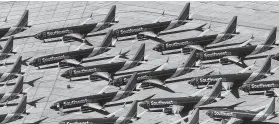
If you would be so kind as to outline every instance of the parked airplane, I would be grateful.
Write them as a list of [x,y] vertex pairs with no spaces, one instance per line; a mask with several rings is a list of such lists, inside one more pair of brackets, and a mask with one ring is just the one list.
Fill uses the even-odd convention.
[[0,40],[3,37],[11,36],[18,33],[23,31],[30,27],[29,25],[28,27],[28,15],[29,11],[27,10],[26,9],[18,23],[14,26],[6,28],[1,28],[0,31]]
[[269,80],[267,81],[256,81],[247,83],[241,86],[239,89],[245,92],[248,92],[250,94],[251,92],[255,92],[264,91],[264,94],[268,96],[279,96],[279,80]]
[[190,7],[190,3],[187,3],[184,7],[178,18],[175,19],[170,21],[166,21],[160,22],[159,20],[160,18],[157,19],[152,23],[127,27],[114,30],[114,38],[118,39],[119,37],[132,36],[136,36],[136,39],[141,39],[145,37],[149,37],[153,38],[157,37],[160,33],[162,31],[173,29],[180,26],[185,24],[192,20],[192,15],[189,15]]
[[219,59],[220,63],[223,64],[235,63],[240,65],[243,67],[247,67],[247,66],[244,62],[245,57],[251,55],[253,55],[264,52],[273,48],[275,44],[276,38],[276,33],[277,29],[275,26],[272,30],[264,43],[259,45],[249,45],[249,43],[245,43],[245,45],[241,44],[239,47],[229,48],[225,48],[216,50],[212,50],[198,53],[196,55],[201,61],[210,60]]
[[77,119],[73,119],[65,120],[58,123],[60,124],[92,124],[123,124],[127,124],[131,122],[133,122],[139,119],[142,114],[143,116],[143,113],[137,114],[137,101],[134,101],[128,112],[128,113],[123,116],[117,117],[114,114],[119,111],[117,111],[113,114],[110,115],[103,118],[93,118]]
[[62,113],[63,115],[63,109],[66,109],[80,107],[81,111],[84,112],[90,110],[105,112],[103,105],[108,102],[115,101],[125,98],[133,94],[133,90],[134,90],[136,86],[136,81],[137,75],[135,72],[134,75],[130,78],[129,82],[123,90],[112,92],[105,93],[104,91],[106,88],[106,87],[99,92],[95,95],[85,96],[67,99],[56,102],[52,105],[51,106],[50,108],[57,111],[59,110],[61,115]]
[[[0,93],[0,103],[4,103],[12,100],[18,98],[19,93],[20,94],[24,94],[26,91],[23,91],[23,76],[19,76],[16,82],[16,83],[13,88],[10,92]],[[28,89],[29,89],[28,87],[27,91]]]
[[79,25],[75,26],[67,27],[60,28],[48,30],[41,32],[33,36],[36,38],[44,41],[45,43],[45,39],[53,38],[62,37],[62,40],[65,41],[72,39],[80,41],[82,41],[88,45],[91,45],[92,47],[92,44],[88,42],[85,38],[88,33],[92,32],[96,32],[107,28],[110,27],[117,22],[115,19],[115,17],[116,5],[113,5],[110,10],[104,21],[96,23],[86,24],[85,24],[88,20],[88,19],[83,22]]
[[[149,71],[138,73],[138,75],[137,82],[141,84],[137,87],[141,87],[140,86],[143,88],[151,86],[154,86],[160,88],[160,87],[163,88],[166,86],[162,87],[166,80],[170,78],[173,78],[178,77],[190,72],[195,69],[193,67],[195,66],[197,59],[195,55],[195,54],[197,51],[198,50],[193,50],[187,60],[180,65],[180,66],[172,68],[163,68],[165,67],[167,63],[164,64],[160,66],[160,67],[153,71]],[[126,75],[112,80],[111,85],[118,86],[124,85],[127,83],[127,79],[128,79],[132,76],[130,75]]]
[[132,68],[142,63],[146,63],[145,62],[146,57],[144,57],[145,49],[145,44],[143,43],[133,58],[129,60],[120,62],[111,62],[109,63],[96,65],[84,67],[79,67],[72,69],[68,70],[61,74],[61,77],[63,77],[71,80],[71,78],[76,77],[91,75],[92,76],[93,74],[96,78],[100,78],[109,79],[107,78],[113,79],[113,75],[118,71],[121,71],[126,70]]
[[[271,56],[269,55],[264,63],[262,67],[254,72],[246,72],[250,69],[255,65],[252,65],[242,70],[237,73],[227,74],[219,74],[213,75],[207,74],[203,76],[195,77],[191,78],[191,79],[188,83],[194,86],[205,85],[215,83],[220,77],[224,81],[223,83],[226,87],[224,88],[228,89],[232,88],[237,90],[237,88],[238,88],[244,84],[246,84],[250,82],[262,79],[273,74],[279,67],[277,67],[271,70]],[[236,95],[238,94],[233,94]],[[240,96],[235,96],[238,97]]]
[[58,63],[59,67],[62,65],[74,65],[76,66],[81,65],[83,59],[88,58],[101,54],[110,50],[112,46],[115,46],[115,42],[117,41],[113,41],[112,36],[112,30],[110,30],[107,34],[105,38],[102,42],[98,47],[89,48],[85,49],[81,49],[81,47],[85,44],[82,44],[73,51],[66,52],[48,55],[43,56],[36,58],[31,62],[28,64],[39,68],[40,66],[45,65],[51,64]]
[[[261,107],[254,110],[242,110],[224,109],[211,109],[206,113],[210,118],[217,119],[222,119],[223,123],[224,124],[236,124],[234,123],[241,124],[254,124],[257,122],[263,122],[260,124],[264,124],[264,121],[269,120],[272,118],[277,116],[275,110],[275,98],[272,98],[272,99],[269,104]],[[275,123],[270,122],[272,123],[267,122],[270,124],[277,124]]]
[[233,18],[227,27],[225,31],[217,34],[208,35],[204,35],[209,31],[209,28],[196,37],[193,37],[184,39],[180,39],[171,41],[163,42],[157,45],[152,49],[154,50],[162,53],[165,51],[177,49],[181,49],[182,52],[186,50],[186,49],[193,48],[197,49],[201,51],[205,51],[205,47],[210,44],[213,44],[225,41],[226,40],[233,37],[237,32],[236,33],[237,20],[237,16],[234,16]]
[[211,93],[208,94],[203,96],[199,96],[198,94],[208,88],[206,87],[191,95],[186,97],[180,97],[162,98],[150,99],[146,100],[139,104],[139,106],[145,109],[152,111],[151,109],[159,109],[157,108],[163,109],[163,112],[169,114],[178,114],[182,117],[186,116],[190,110],[199,106],[206,105],[218,100],[221,95],[222,88],[222,84],[221,79],[218,79],[217,83],[216,83],[211,92]]
[[23,95],[22,99],[18,105],[14,112],[6,114],[0,114],[0,124],[5,124],[10,122],[15,121],[21,118],[22,118],[22,114],[27,114],[26,111],[27,96],[25,95]]

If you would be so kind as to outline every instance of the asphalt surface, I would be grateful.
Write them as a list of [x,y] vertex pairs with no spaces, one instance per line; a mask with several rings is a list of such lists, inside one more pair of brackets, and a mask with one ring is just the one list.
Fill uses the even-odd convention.
[[[169,20],[176,17],[180,13],[186,2],[94,2],[37,2],[0,2],[0,22],[7,18],[8,22],[0,27],[8,27],[16,23],[25,9],[29,9],[29,20],[31,28],[21,33],[15,35],[15,37],[25,37],[14,41],[15,47],[19,47],[18,52],[15,56],[11,57],[6,61],[13,62],[20,55],[25,59],[30,57],[34,58],[38,56],[69,51],[75,49],[80,43],[64,43],[57,39],[50,39],[45,43],[31,36],[44,30],[73,25],[77,25],[87,19],[93,12],[93,19],[87,23],[101,21],[112,5],[117,5],[117,16],[120,16],[119,23],[111,27],[116,29],[122,27],[147,23],[151,22],[159,17],[161,13],[165,10],[165,15],[161,20]],[[240,34],[232,39],[220,44],[241,42],[248,39],[252,34],[256,37],[252,44],[258,44],[263,43],[271,28],[279,25],[279,2],[191,2],[191,7],[190,12],[194,14],[192,22],[167,32],[177,31],[194,28],[200,25],[211,22],[211,30],[208,34],[222,32],[233,16],[238,16],[238,30]],[[70,81],[59,76],[68,69],[58,69],[54,63],[54,68],[47,68],[41,69],[23,66],[22,69],[25,73],[24,80],[29,81],[41,77],[28,92],[28,102],[43,97],[45,97],[38,103],[36,108],[28,109],[32,106],[26,106],[30,114],[10,124],[18,124],[31,122],[48,117],[42,124],[54,124],[66,119],[97,117],[105,116],[96,112],[86,113],[75,112],[62,116],[56,111],[49,109],[50,105],[59,100],[93,94],[98,92],[107,85],[107,81],[101,81],[91,82],[84,77],[85,80]],[[140,99],[156,93],[155,98],[181,96],[187,96],[199,90],[183,81],[184,78],[203,75],[212,70],[216,73],[236,73],[242,69],[235,65],[225,65],[215,64],[211,65],[204,65],[209,68],[197,70],[173,80],[180,80],[166,85],[178,93],[171,93],[157,89],[148,89],[140,91],[136,94],[124,100]],[[108,52],[95,58],[115,55],[121,50],[131,49],[129,56],[130,58],[134,54],[141,43],[146,43],[146,54],[150,54],[149,61],[145,64],[127,71],[152,68],[164,63],[168,56],[170,59],[168,67],[176,67],[188,58],[188,55],[181,54],[179,50],[172,51],[177,54],[169,54],[163,55],[151,49],[158,43],[151,40],[140,41],[133,43],[125,38],[121,38],[122,40],[116,43],[116,47]],[[267,104],[270,99],[262,95],[248,95],[240,91],[241,99],[235,99],[232,95],[228,95],[216,105],[220,105],[242,101],[247,101],[235,108],[249,110]],[[156,123],[165,124],[170,123],[180,118],[179,116],[171,115],[167,115],[163,113],[157,113],[147,112],[134,124],[152,124]],[[188,31],[161,36],[159,37],[167,41],[184,38],[197,36],[201,31]],[[94,45],[98,45],[104,37],[104,35],[87,38]],[[263,63],[265,59],[257,59],[255,68],[250,71],[257,70]],[[0,108],[1,113],[6,113],[14,111],[15,107]],[[210,118],[205,115],[205,111],[200,111],[200,123]],[[278,47],[272,50],[261,54],[262,55],[274,54],[279,52]],[[269,80],[278,79],[278,70],[275,74],[263,80]],[[104,63],[108,60],[84,63],[84,65],[92,65],[100,63]],[[105,108],[110,112],[114,112],[123,106]],[[279,62],[274,60],[272,62],[272,68],[278,67]],[[12,66],[1,67],[1,72],[4,72]],[[210,120],[209,124],[220,124],[221,122]],[[247,65],[252,64],[255,60],[246,60]],[[115,91],[119,88],[111,87],[107,91]],[[116,114],[120,116],[128,111],[124,110]],[[91,34],[106,33],[108,29]],[[279,118],[273,118],[270,122],[278,122]],[[207,90],[199,95],[207,94],[211,90]],[[142,108],[138,107],[138,113],[144,111]],[[0,44],[2,47],[7,41],[2,41]],[[72,89],[67,89],[67,85],[71,85]],[[9,91],[12,87],[8,87],[5,91]],[[11,101],[17,103],[20,99]],[[24,89],[28,88],[28,85],[24,85]],[[275,111],[279,110],[277,105]],[[128,104],[125,108],[129,108]]]

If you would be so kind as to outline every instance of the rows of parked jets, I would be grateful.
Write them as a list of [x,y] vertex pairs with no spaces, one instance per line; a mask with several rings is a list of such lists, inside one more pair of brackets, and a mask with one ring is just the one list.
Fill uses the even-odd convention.
[[[278,87],[279,89],[279,80],[265,81],[259,81],[274,74],[279,67],[271,69],[271,59],[278,60],[278,54],[263,56],[266,60],[259,69],[253,72],[248,72],[254,65],[246,65],[245,61],[247,56],[259,54],[276,47],[276,34],[277,28],[274,27],[264,42],[258,45],[251,45],[250,42],[253,41],[253,37],[240,43],[228,44],[237,47],[227,48],[222,45],[209,46],[207,45],[223,42],[230,39],[239,34],[236,30],[237,26],[237,16],[234,16],[224,31],[217,34],[205,35],[210,29],[210,26],[204,30],[204,24],[191,30],[202,30],[202,33],[195,37],[188,38],[169,41],[165,41],[159,36],[167,35],[160,32],[179,27],[193,20],[190,11],[190,3],[187,3],[178,17],[169,21],[160,21],[160,17],[152,23],[127,27],[116,29],[109,29],[105,37],[99,46],[93,46],[87,39],[87,34],[100,31],[109,28],[119,22],[116,17],[116,5],[112,6],[105,19],[101,22],[88,24],[86,20],[79,25],[48,30],[36,34],[33,36],[47,44],[47,39],[54,38],[58,38],[65,42],[69,42],[76,41],[82,44],[72,51],[46,55],[35,58],[27,64],[30,58],[24,60],[19,56],[10,70],[0,74],[0,81],[5,83],[1,86],[0,98],[1,107],[17,106],[13,113],[0,114],[0,124],[5,124],[19,119],[28,114],[28,110],[34,108],[41,98],[31,101],[27,101],[27,92],[39,78],[29,81],[24,81],[24,71],[21,70],[21,65],[36,67],[43,70],[42,66],[48,66],[52,64],[58,64],[58,68],[65,67],[74,67],[61,74],[61,77],[71,80],[77,78],[86,76],[90,81],[102,80],[106,80],[109,84],[95,95],[84,96],[57,101],[50,106],[53,111],[59,111],[60,115],[64,115],[67,109],[80,108],[80,112],[98,112],[106,115],[102,118],[88,118],[63,120],[58,124],[124,124],[131,123],[138,120],[146,112],[154,112],[159,110],[164,113],[180,115],[180,119],[171,123],[174,124],[184,122],[188,124],[209,123],[210,119],[199,123],[199,110],[208,110],[206,114],[215,121],[221,120],[222,123],[230,124],[241,123],[245,124],[252,123],[257,123],[261,124],[277,115],[275,111],[275,101],[274,97],[279,96]],[[90,66],[84,66],[84,59],[93,57],[104,53],[115,48],[119,37],[133,36],[137,40],[151,39],[159,43],[152,50],[163,53],[168,51],[177,49],[186,54],[190,54],[188,58],[178,67],[166,68],[169,59],[163,64],[150,69],[127,72],[122,72],[146,63],[148,55],[145,55],[145,42],[140,45],[135,55],[131,58],[126,57],[129,51],[119,51],[119,54],[101,59],[102,60],[107,59],[109,62]],[[133,101],[116,102],[122,99],[132,96],[138,90],[144,88],[159,88],[175,94],[174,90],[165,85],[167,79],[179,77],[199,68],[203,64],[213,60],[218,60],[222,65],[231,64],[236,64],[244,69],[236,73],[226,74],[214,74],[210,72],[202,76],[198,76],[187,78],[189,84],[197,88],[204,87],[197,92],[185,97],[153,98],[157,94],[153,94],[143,99],[136,99]],[[270,97],[270,102],[264,106],[248,111],[242,110],[233,109],[243,102],[236,103],[231,105],[213,106],[209,104],[220,101],[226,94],[230,93],[239,98],[239,90],[249,93],[261,91],[265,92],[266,96]],[[28,10],[26,10],[17,25],[9,28],[4,28],[0,29],[0,37],[7,37],[6,45],[2,48],[0,59],[4,60],[16,54],[17,48],[13,48],[14,35],[23,31],[29,28],[28,21]],[[118,117],[114,115],[123,109],[123,107],[115,112],[111,113],[106,110],[106,107],[123,105],[131,104],[129,111],[124,115]],[[109,92],[104,92],[110,86],[119,87],[119,91]],[[211,88],[211,93],[204,95],[199,95],[202,91]],[[1,93],[8,86],[13,86],[12,91]],[[137,112],[138,105],[146,110],[138,114]],[[9,103],[10,101],[21,98],[20,103]],[[29,124],[39,124],[47,118],[45,118]],[[24,84],[31,86],[27,89],[23,89]],[[85,44],[90,48],[81,49]],[[126,61],[115,61],[121,58]],[[15,83],[11,83],[11,79],[15,79]],[[212,48],[220,48],[216,50],[212,50]],[[31,107],[27,109],[27,104]],[[125,85],[124,89],[120,88]]]

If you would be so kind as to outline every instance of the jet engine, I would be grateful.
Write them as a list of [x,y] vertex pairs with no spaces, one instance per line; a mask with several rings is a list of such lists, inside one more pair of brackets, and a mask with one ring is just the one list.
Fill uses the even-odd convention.
[[272,91],[268,90],[270,91],[265,91],[264,94],[269,97],[274,97],[275,95],[274,91]]
[[194,49],[188,48],[182,48],[182,52],[186,54],[190,54],[193,50]]
[[163,108],[163,112],[167,114],[173,114],[173,109],[169,107],[165,108]]
[[221,58],[220,60],[219,58],[219,63],[223,65],[227,65],[232,63],[226,58]]

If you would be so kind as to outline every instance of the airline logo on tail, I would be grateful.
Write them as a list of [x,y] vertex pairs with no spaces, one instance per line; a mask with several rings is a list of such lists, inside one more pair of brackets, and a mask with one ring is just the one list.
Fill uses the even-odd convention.
[[200,99],[199,103],[196,104],[196,106],[199,106],[208,104],[214,101],[215,99],[216,98],[220,96],[222,89],[222,80],[220,77],[212,90],[212,92],[208,95],[203,96],[201,100]]
[[125,90],[119,91],[118,91],[116,95],[112,101],[116,101],[117,100],[122,99],[130,95],[133,90],[135,89],[137,82],[137,73],[135,72],[131,77],[129,80],[129,81],[124,89]]
[[120,70],[121,71],[128,69],[129,69],[135,66],[139,63],[144,61],[145,57],[144,58],[145,50],[145,43],[141,44],[141,45],[139,49],[135,55],[131,60],[126,61],[124,65]]

